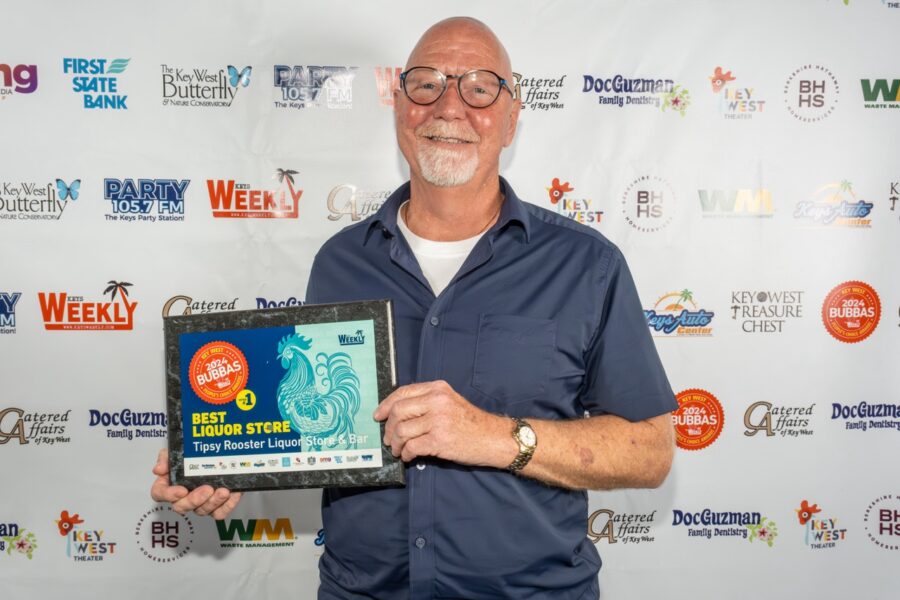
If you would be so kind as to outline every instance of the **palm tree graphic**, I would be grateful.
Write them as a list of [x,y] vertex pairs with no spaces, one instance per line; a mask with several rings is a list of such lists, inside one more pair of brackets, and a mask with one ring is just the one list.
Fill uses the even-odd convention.
[[282,183],[286,180],[293,197],[294,193],[293,185],[294,181],[293,175],[299,174],[297,170],[287,169],[278,168],[276,171],[276,176],[279,182]]
[[693,296],[691,291],[687,289],[683,289],[680,293],[676,302],[666,307],[666,311],[679,311],[685,308],[682,302],[689,302],[693,303]]
[[127,287],[134,285],[128,282],[119,282],[111,280],[107,283],[110,284],[103,292],[104,295],[111,293],[111,300],[115,301],[116,293],[121,291],[120,295],[126,307],[131,306],[127,299],[128,293]]

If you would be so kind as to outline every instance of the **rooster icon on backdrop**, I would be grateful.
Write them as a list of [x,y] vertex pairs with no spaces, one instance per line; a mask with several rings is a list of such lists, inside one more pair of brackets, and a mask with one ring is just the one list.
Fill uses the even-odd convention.
[[[315,368],[304,352],[312,347],[312,340],[297,333],[282,339],[278,345],[278,354],[282,365],[287,371],[279,383],[277,391],[277,403],[282,419],[289,421],[292,430],[302,436],[302,451],[320,451],[323,447],[347,449],[356,448],[356,441],[351,442],[350,434],[354,434],[355,419],[360,407],[359,379],[348,354],[340,352],[329,355],[323,352],[317,353]],[[321,376],[321,384],[325,391],[321,393],[316,383],[316,375]],[[307,441],[307,436],[315,439]]]

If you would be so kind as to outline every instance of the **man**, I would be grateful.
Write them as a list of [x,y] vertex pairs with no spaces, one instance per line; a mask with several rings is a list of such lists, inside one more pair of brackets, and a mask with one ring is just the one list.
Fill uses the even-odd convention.
[[[343,230],[324,245],[315,259],[306,296],[309,303],[393,298],[400,387],[377,408],[374,418],[385,422],[384,444],[409,464],[406,487],[357,490],[330,489],[323,492],[323,519],[327,542],[320,564],[320,598],[597,598],[598,554],[586,537],[587,489],[658,486],[665,479],[674,453],[670,412],[676,405],[648,331],[634,285],[620,251],[599,234],[548,211],[523,203],[499,174],[499,153],[513,141],[521,105],[511,91],[512,71],[505,49],[484,23],[456,17],[431,26],[413,50],[394,96],[398,144],[410,167],[410,182],[398,189],[373,217]],[[206,487],[191,491],[168,485],[164,454],[155,469],[154,500],[172,502],[176,510],[223,518],[236,506],[239,495]]]

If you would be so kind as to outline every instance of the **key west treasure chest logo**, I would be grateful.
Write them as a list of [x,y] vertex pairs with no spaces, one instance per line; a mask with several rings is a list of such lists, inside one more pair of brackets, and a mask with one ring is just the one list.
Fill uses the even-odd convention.
[[374,325],[372,319],[337,323],[319,323],[285,327],[180,334],[185,475],[189,477],[211,472],[220,475],[272,472],[326,470],[340,464],[342,468],[368,468],[381,466],[380,426],[371,416],[378,403]]

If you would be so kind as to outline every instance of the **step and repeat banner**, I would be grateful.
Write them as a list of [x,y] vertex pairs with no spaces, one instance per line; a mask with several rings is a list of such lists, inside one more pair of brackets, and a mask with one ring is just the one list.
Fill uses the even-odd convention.
[[503,155],[502,171],[523,199],[597,229],[622,248],[636,279],[648,322],[680,404],[674,416],[679,448],[669,480],[659,489],[590,493],[586,531],[605,561],[600,577],[603,598],[896,598],[900,552],[900,327],[900,62],[896,48],[900,3],[889,0],[808,0],[793,2],[328,2],[167,2],[2,2],[4,31],[0,44],[0,529],[0,586],[10,597],[91,598],[100,590],[128,597],[315,597],[324,543],[317,490],[251,493],[225,521],[176,514],[150,500],[151,468],[166,436],[162,316],[301,305],[313,255],[330,235],[371,215],[408,175],[394,138],[391,92],[416,38],[434,21],[461,13],[480,18],[493,28],[511,53],[522,112],[517,140]]

